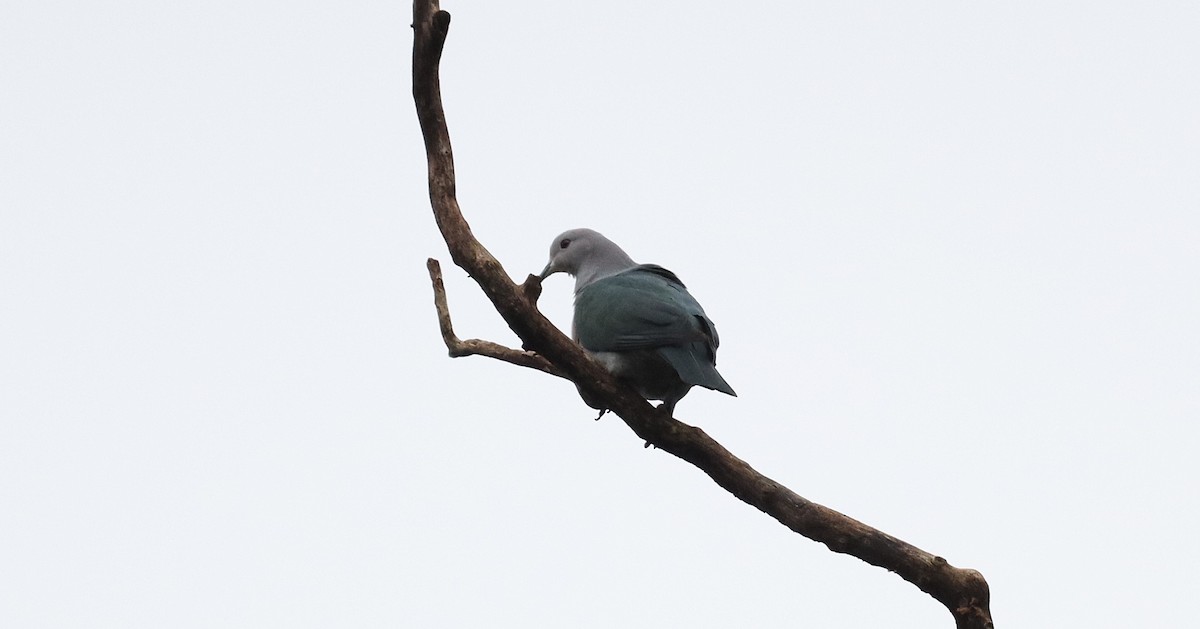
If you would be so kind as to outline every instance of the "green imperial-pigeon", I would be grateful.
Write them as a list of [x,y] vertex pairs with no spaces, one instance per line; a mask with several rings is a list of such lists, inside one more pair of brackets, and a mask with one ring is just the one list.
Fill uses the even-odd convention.
[[[557,237],[551,245],[549,262],[540,275],[543,279],[555,273],[564,272],[576,278],[572,336],[581,346],[618,378],[632,385],[644,398],[663,401],[661,407],[672,415],[675,404],[697,385],[735,396],[735,392],[714,367],[719,340],[715,326],[675,274],[659,265],[636,263],[617,245],[596,231],[581,228],[567,231]],[[595,409],[602,407],[585,395],[584,400]]]

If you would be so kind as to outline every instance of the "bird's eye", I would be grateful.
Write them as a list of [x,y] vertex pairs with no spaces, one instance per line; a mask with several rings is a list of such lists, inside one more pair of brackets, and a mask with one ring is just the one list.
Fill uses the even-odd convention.
[[568,238],[562,240],[559,244],[560,244],[560,248],[564,249],[568,247],[571,242],[572,241]]

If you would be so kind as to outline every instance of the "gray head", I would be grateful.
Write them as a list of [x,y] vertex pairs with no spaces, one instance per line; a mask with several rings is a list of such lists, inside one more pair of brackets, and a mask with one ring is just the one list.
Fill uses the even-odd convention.
[[543,279],[555,273],[564,272],[576,278],[575,292],[595,281],[615,274],[633,267],[637,265],[620,247],[596,231],[585,228],[577,228],[565,232],[556,237],[550,248],[548,264],[540,275]]

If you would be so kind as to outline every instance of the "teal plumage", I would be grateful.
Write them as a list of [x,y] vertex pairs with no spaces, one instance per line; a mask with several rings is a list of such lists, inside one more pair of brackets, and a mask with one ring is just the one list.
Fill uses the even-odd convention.
[[[661,266],[634,263],[618,246],[592,230],[578,229],[561,234],[552,246],[550,262],[543,272],[543,277],[562,271],[577,277],[572,336],[576,341],[619,378],[633,386],[644,397],[663,401],[663,407],[671,414],[675,405],[694,386],[701,386],[733,395],[737,395],[715,367],[719,338],[714,324],[677,276]],[[598,405],[585,398],[594,408]]]

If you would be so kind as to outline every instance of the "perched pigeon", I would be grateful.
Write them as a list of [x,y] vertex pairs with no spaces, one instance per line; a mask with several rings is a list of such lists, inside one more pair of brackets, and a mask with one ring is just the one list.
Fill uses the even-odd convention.
[[[543,279],[555,273],[564,272],[576,278],[574,314],[572,329],[573,338],[614,375],[630,384],[645,398],[663,401],[662,407],[671,415],[675,405],[695,384],[735,396],[735,392],[715,368],[715,356],[719,341],[715,326],[675,274],[658,265],[636,263],[617,245],[594,230],[582,228],[567,231],[556,238],[551,246],[549,262],[540,275]],[[585,396],[585,402],[594,408],[602,407]]]

